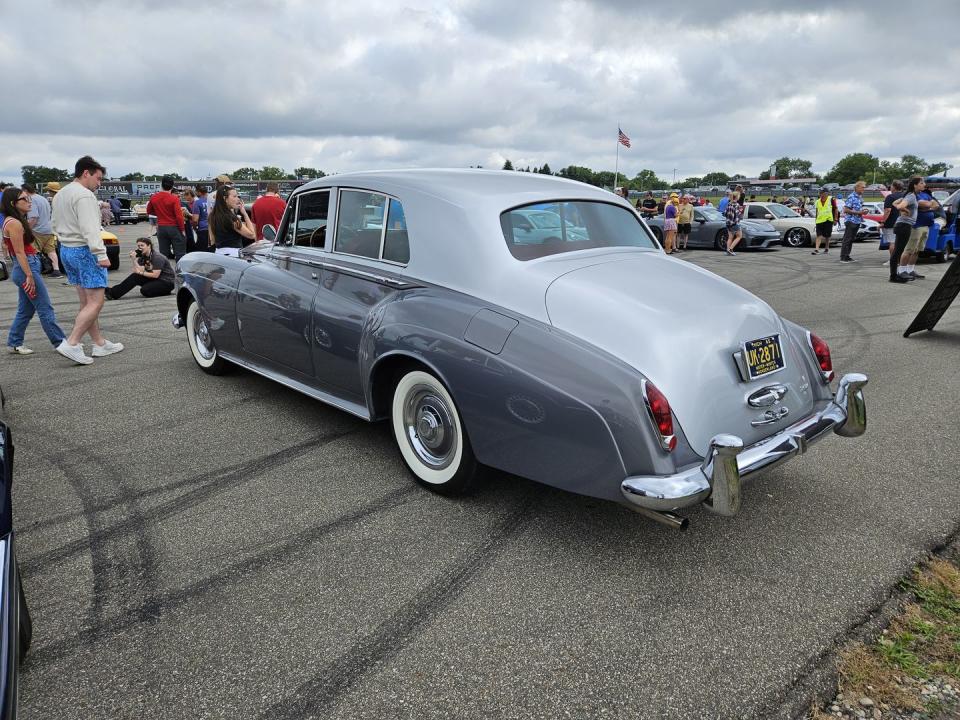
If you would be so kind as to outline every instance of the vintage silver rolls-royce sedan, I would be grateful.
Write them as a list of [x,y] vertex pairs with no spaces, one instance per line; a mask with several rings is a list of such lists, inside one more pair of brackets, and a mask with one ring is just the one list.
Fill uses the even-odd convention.
[[295,190],[279,228],[235,257],[193,252],[179,262],[176,326],[185,328],[191,353],[200,369],[215,375],[236,364],[365,419],[389,421],[405,464],[421,484],[443,494],[469,490],[480,464],[564,489],[618,502],[673,527],[686,527],[676,510],[701,503],[720,515],[735,515],[741,504],[741,481],[797,454],[829,433],[852,438],[865,432],[864,375],[846,374],[832,391],[833,369],[827,343],[784,318],[744,289],[689,263],[666,256],[647,227],[628,203],[600,189],[551,176],[469,169],[363,172],[329,176]]

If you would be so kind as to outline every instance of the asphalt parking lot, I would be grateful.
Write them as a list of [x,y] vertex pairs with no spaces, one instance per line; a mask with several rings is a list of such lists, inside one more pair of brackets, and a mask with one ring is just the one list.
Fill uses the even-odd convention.
[[[922,264],[927,280],[892,286],[875,245],[855,245],[853,266],[799,248],[725,256],[705,249],[680,256],[755,291],[783,315],[814,330],[830,343],[837,372],[866,371],[869,428],[861,439],[826,441],[746,488],[743,513],[731,520],[694,510],[688,534],[675,533],[619,506],[562,492],[513,477],[492,474],[478,494],[461,500],[435,496],[412,483],[385,426],[367,424],[245,371],[212,378],[194,367],[183,332],[170,327],[174,297],[146,300],[136,292],[105,306],[101,321],[107,338],[125,343],[125,351],[85,367],[71,365],[50,349],[35,320],[28,331],[29,357],[3,355],[0,374],[17,449],[14,511],[19,560],[34,621],[34,645],[21,671],[21,718],[765,718],[789,716],[805,679],[847,632],[869,616],[916,558],[955,535],[960,515],[957,430],[960,426],[960,300],[943,317],[936,331],[904,339],[901,335],[947,266]],[[61,324],[68,329],[77,306],[74,290],[48,279]],[[0,331],[6,334],[17,300],[10,282],[0,284]],[[119,228],[125,254],[147,225]]]

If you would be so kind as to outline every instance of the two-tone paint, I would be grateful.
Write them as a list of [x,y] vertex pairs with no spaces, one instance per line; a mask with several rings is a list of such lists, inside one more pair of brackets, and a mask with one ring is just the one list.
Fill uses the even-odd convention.
[[[501,212],[533,202],[584,200],[631,206],[603,190],[557,178],[510,172],[421,170],[336,175],[303,185],[293,195],[277,236],[284,239],[300,200],[315,192],[330,192],[327,228],[335,228],[339,189],[361,189],[398,199],[403,205],[410,242],[409,261],[403,264],[336,253],[332,231],[309,247],[276,242],[251,245],[237,258],[193,252],[179,262],[178,325],[182,325],[191,302],[199,303],[211,341],[223,358],[368,420],[386,418],[397,369],[416,362],[438,377],[454,397],[476,457],[483,464],[575,492],[642,507],[621,486],[626,477],[670,478],[705,463],[719,434],[733,435],[748,449],[831,406],[834,393],[822,378],[803,329],[779,317],[767,304],[738,286],[695,266],[666,256],[639,217],[651,247],[590,249],[520,262],[509,253],[499,223]],[[773,377],[746,381],[737,355],[743,342],[779,334],[787,365]],[[678,441],[675,451],[665,452],[651,424],[641,391],[647,378],[670,399]],[[790,410],[769,423],[754,424],[768,409],[752,407],[748,399],[775,380]]]

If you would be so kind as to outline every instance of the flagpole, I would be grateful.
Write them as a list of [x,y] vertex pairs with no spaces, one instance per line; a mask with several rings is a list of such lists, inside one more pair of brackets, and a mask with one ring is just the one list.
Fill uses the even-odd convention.
[[618,176],[618,172],[619,150],[620,142],[619,135],[621,131],[618,124],[618,134],[616,146],[615,178],[613,192],[616,193],[616,187]]

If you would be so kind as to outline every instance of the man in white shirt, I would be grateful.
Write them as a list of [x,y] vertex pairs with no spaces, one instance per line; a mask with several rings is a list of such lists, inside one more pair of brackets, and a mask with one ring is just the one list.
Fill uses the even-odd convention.
[[[70,283],[76,286],[80,302],[80,306],[72,333],[56,348],[59,353],[79,364],[92,364],[93,358],[106,356],[123,350],[123,344],[107,341],[101,334],[98,321],[99,314],[104,304],[104,291],[107,286],[107,269],[110,264],[101,235],[99,203],[94,193],[99,187],[106,169],[89,156],[84,156],[76,162],[74,181],[55,195],[52,205],[54,229],[59,238],[62,262]],[[92,357],[85,354],[81,340],[88,333],[93,342]]]

